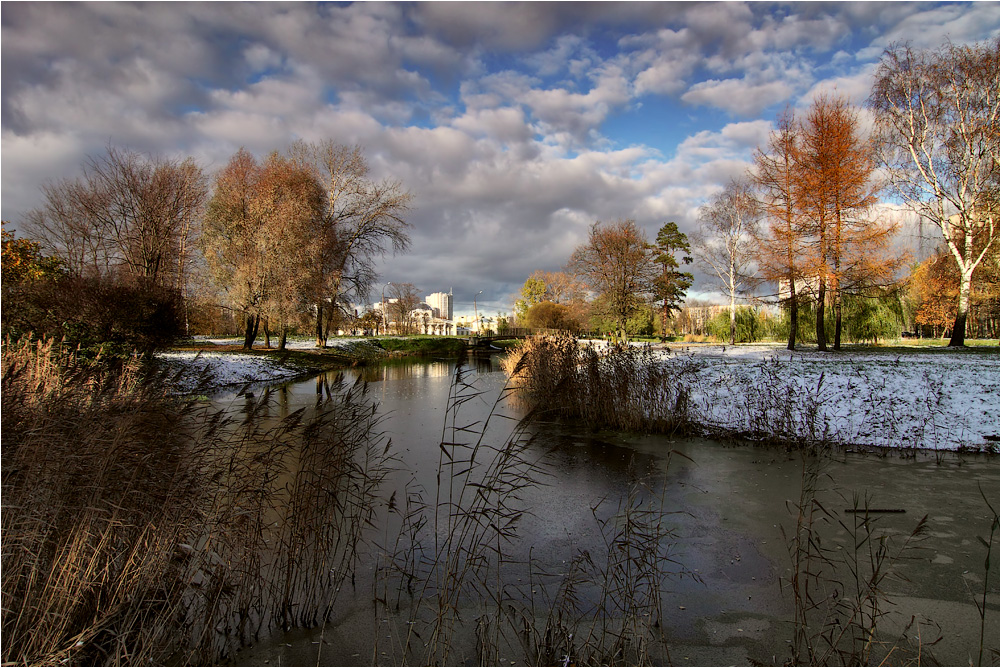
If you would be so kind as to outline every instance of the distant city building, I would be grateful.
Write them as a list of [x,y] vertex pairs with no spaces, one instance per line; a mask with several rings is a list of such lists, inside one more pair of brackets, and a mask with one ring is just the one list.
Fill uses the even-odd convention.
[[450,289],[449,293],[438,292],[427,296],[424,301],[434,310],[435,317],[449,321],[453,320],[453,296]]

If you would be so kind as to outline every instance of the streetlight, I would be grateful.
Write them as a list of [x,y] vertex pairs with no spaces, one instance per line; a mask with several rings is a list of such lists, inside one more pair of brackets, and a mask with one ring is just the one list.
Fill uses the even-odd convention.
[[388,324],[387,322],[386,311],[385,290],[387,286],[392,285],[392,282],[387,282],[382,289],[382,308],[383,330],[383,334],[388,334]]
[[477,328],[476,333],[479,334],[480,330],[478,323],[478,313],[477,308],[476,297],[480,294],[482,294],[482,290],[474,295],[474,323],[476,323]]

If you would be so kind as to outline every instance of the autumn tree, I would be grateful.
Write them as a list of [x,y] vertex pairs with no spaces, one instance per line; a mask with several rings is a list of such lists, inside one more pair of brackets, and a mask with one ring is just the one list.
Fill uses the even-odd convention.
[[575,249],[568,266],[593,290],[599,294],[600,301],[609,316],[615,323],[622,340],[626,341],[626,325],[629,318],[651,290],[656,271],[652,258],[652,250],[643,233],[632,220],[620,220],[607,225],[597,222],[591,227],[587,242]]
[[270,318],[279,326],[282,337],[279,346],[283,347],[287,330],[298,314],[305,311],[311,293],[313,272],[320,252],[315,239],[322,224],[324,193],[313,172],[276,153],[271,154],[261,165],[247,150],[241,149],[217,175],[213,195],[208,205],[202,232],[202,249],[217,282],[226,292],[232,307],[245,315],[244,349],[251,349],[263,319]]
[[316,242],[316,234],[322,230],[324,192],[311,171],[300,166],[280,154],[271,153],[262,165],[250,205],[250,216],[258,225],[258,243],[264,242],[261,269],[263,273],[264,292],[263,311],[268,323],[277,325],[280,336],[278,348],[284,351],[288,329],[310,308],[313,286],[313,270],[320,261],[321,247]]
[[191,250],[192,231],[200,219],[207,192],[206,182],[201,170],[191,158],[180,160],[144,155],[134,151],[111,147],[104,156],[87,158],[83,166],[83,175],[79,178],[43,186],[44,204],[27,216],[25,227],[30,236],[41,242],[46,250],[62,260],[65,268],[73,274],[104,273],[119,268],[156,286],[182,291]]
[[938,226],[959,273],[959,289],[950,346],[962,346],[965,342],[973,274],[998,237],[999,203],[999,43],[996,39],[971,46],[948,44],[934,50],[916,50],[907,44],[896,44],[884,51],[868,102],[875,115],[880,157],[896,195],[916,214]]
[[684,302],[686,293],[693,281],[693,275],[689,272],[681,272],[679,262],[676,253],[682,253],[681,260],[686,265],[692,263],[687,235],[679,231],[676,222],[667,222],[659,229],[653,250],[653,262],[659,266],[659,270],[653,282],[653,296],[655,301],[660,302],[662,310],[662,337],[667,338],[667,323],[672,311],[679,310]]
[[[2,269],[2,284],[6,287],[27,281],[43,280],[57,276],[63,263],[57,258],[46,256],[42,252],[40,243],[24,238],[16,238],[12,232],[2,228],[2,261],[0,265]],[[3,221],[2,225],[6,226],[9,222]]]
[[835,316],[835,350],[840,349],[842,324],[842,300],[845,289],[859,290],[887,282],[901,262],[888,251],[897,224],[871,216],[880,185],[875,181],[876,162],[873,143],[863,133],[856,109],[843,97],[820,96],[810,108],[800,130],[801,138],[797,173],[802,190],[800,204],[807,219],[807,229],[811,237],[811,252],[807,254],[806,272],[817,280],[817,337],[819,350],[827,350],[825,326],[826,289],[831,290]]
[[521,296],[515,302],[515,313],[520,321],[526,321],[530,308],[543,302],[550,302],[564,307],[563,313],[567,322],[573,321],[579,325],[583,317],[586,287],[576,276],[566,271],[548,271],[536,270],[526,280],[520,292]]
[[376,279],[375,261],[388,252],[404,252],[409,246],[410,240],[405,216],[410,210],[412,195],[397,182],[392,180],[374,181],[369,177],[369,167],[359,148],[346,146],[328,140],[317,143],[295,142],[287,152],[291,160],[312,170],[325,194],[322,224],[314,240],[319,250],[311,274],[311,302],[316,307],[315,332],[318,345],[324,346],[336,313],[350,307],[351,302],[363,300]]
[[794,351],[798,327],[799,293],[803,286],[801,265],[805,241],[802,221],[797,174],[799,135],[794,115],[789,109],[779,116],[765,148],[756,150],[754,156],[754,168],[749,175],[758,192],[765,224],[758,227],[755,237],[759,279],[777,282],[779,286],[778,296],[788,295],[783,299],[789,312],[790,326],[787,348]]
[[748,183],[741,181],[732,181],[699,210],[699,231],[693,242],[693,255],[702,267],[716,278],[716,286],[729,297],[730,343],[736,344],[736,303],[738,294],[744,293],[752,281],[753,253],[753,234],[760,218],[760,206]]

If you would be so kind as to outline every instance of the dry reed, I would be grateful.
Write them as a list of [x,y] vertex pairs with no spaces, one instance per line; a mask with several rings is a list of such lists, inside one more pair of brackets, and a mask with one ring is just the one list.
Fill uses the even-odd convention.
[[112,372],[84,362],[54,342],[7,341],[3,348],[2,476],[4,507],[2,521],[3,663],[16,664],[128,665],[214,663],[267,628],[317,625],[329,616],[339,588],[351,578],[380,482],[389,469],[388,444],[382,448],[378,418],[363,385],[334,384],[315,411],[299,410],[281,419],[269,418],[270,399],[251,400],[243,422],[193,402],[180,402],[164,395],[165,378],[143,376],[137,359]]

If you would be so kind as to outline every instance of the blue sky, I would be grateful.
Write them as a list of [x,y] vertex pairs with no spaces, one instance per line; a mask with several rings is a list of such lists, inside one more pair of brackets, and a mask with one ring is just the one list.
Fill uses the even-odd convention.
[[[766,140],[773,118],[786,106],[805,109],[819,92],[837,92],[860,104],[868,94],[872,73],[884,47],[908,39],[916,48],[979,41],[997,36],[1001,13],[998,2],[674,3],[76,3],[2,3],[1,145],[2,217],[14,223],[38,203],[43,182],[76,176],[86,155],[99,155],[109,144],[172,156],[194,156],[210,174],[242,146],[260,155],[285,148],[295,138],[361,145],[376,178],[397,179],[415,195],[411,252],[382,262],[383,281],[412,282],[426,293],[454,289],[457,313],[470,310],[475,292],[488,312],[508,311],[524,279],[535,269],[558,270],[595,221],[633,218],[652,238],[663,222],[676,221],[683,231],[693,232],[699,205],[747,168],[753,149]],[[695,292],[710,289],[699,279]]]

